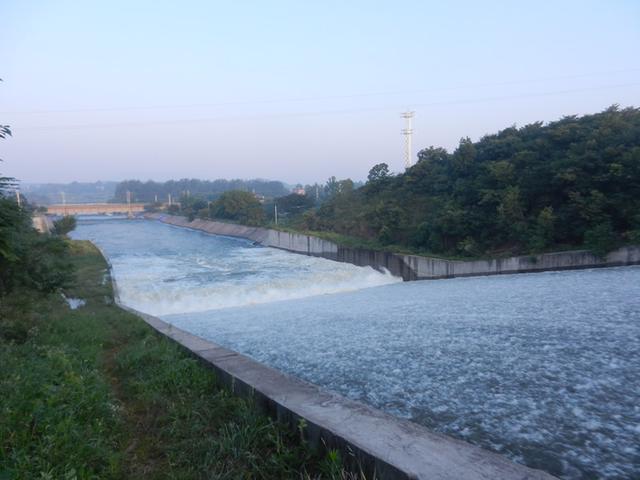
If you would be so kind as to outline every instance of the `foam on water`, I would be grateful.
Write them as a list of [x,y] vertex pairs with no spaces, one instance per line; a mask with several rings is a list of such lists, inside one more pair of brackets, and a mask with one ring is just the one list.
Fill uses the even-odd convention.
[[[125,304],[141,311],[156,315],[187,313],[301,298],[349,291],[400,282],[400,278],[370,268],[335,262],[320,258],[292,254],[281,250],[256,246],[245,240],[211,235],[163,225],[156,222],[112,220],[81,218],[79,228],[73,235],[78,238],[88,238],[100,245],[110,258],[119,289],[120,298]],[[107,224],[109,235],[103,235]]]
[[426,426],[509,456],[514,460],[568,479],[640,479],[640,345],[640,267],[625,268],[405,283],[328,296],[194,314],[165,316],[167,321],[276,368]]
[[[79,226],[75,236],[94,239],[109,254],[122,295],[145,311],[160,313],[166,321],[286,372],[426,426],[509,456],[514,460],[568,479],[640,479],[640,267],[398,283],[394,279],[365,269],[264,248],[232,240],[145,222],[100,224]],[[358,286],[380,286],[357,290]]]

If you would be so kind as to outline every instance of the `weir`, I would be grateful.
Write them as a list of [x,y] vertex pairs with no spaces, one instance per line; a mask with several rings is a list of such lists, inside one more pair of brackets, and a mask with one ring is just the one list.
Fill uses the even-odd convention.
[[286,250],[291,252],[320,257],[361,266],[370,266],[379,270],[385,269],[406,281],[489,275],[524,273],[636,265],[640,264],[640,246],[626,246],[611,252],[602,258],[586,250],[580,250],[501,258],[466,261],[458,260],[449,260],[430,257],[364,249],[344,247],[333,242],[309,235],[207,220],[196,219],[191,221],[184,217],[155,213],[145,214],[145,218],[157,220],[168,224],[202,231],[208,233],[249,239],[262,245]]
[[557,478],[547,473],[515,463],[503,456],[445,435],[435,433],[418,424],[392,416],[381,411],[331,392],[262,364],[246,356],[185,331],[159,318],[134,309],[122,303],[110,259],[97,244],[108,266],[116,304],[139,317],[158,332],[171,340],[215,372],[217,379],[234,394],[251,400],[258,409],[297,432],[301,430],[305,439],[315,448],[340,451],[344,466],[349,471],[381,480],[416,480],[420,479],[461,480],[551,480]]
[[[210,340],[206,349],[224,347],[226,359],[250,358],[274,370],[347,397],[400,419],[405,419],[494,452],[506,453],[512,461],[576,479],[576,472],[632,472],[634,415],[624,422],[611,421],[616,412],[633,410],[635,383],[624,379],[633,371],[636,356],[625,356],[639,327],[632,312],[638,312],[638,267],[549,274],[403,283],[369,269],[302,255],[289,255],[284,249],[256,248],[250,242],[156,222],[94,218],[80,221],[74,238],[93,240],[107,252],[113,263],[121,301],[133,308],[162,319],[164,327]],[[246,379],[230,371],[229,387],[233,389]],[[607,425],[607,432],[593,437],[593,425]],[[261,383],[250,388],[270,394]],[[621,447],[611,452],[609,444],[614,442]],[[616,395],[603,398],[600,392],[612,392]],[[302,416],[311,424],[314,417]]]
[[312,446],[322,449],[335,449],[340,450],[345,468],[355,473],[382,480],[432,480],[551,480],[557,478],[545,472],[514,463],[505,457],[444,435],[435,433],[418,424],[391,416],[378,410],[328,391],[259,363],[245,356],[180,329],[158,318],[138,311],[123,304],[120,300],[115,279],[111,276],[117,305],[141,318],[158,332],[175,342],[216,373],[218,379],[236,395],[251,399],[259,409],[296,431],[302,430],[305,438]]

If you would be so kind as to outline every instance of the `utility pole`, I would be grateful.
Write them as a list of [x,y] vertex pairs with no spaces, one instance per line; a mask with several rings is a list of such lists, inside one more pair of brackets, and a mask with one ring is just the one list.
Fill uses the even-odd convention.
[[21,207],[21,198],[20,193],[18,189],[15,190],[17,202],[18,207]]
[[274,212],[275,224],[278,225],[278,217],[277,204],[274,203]]
[[172,204],[172,198],[171,193],[168,193],[168,205],[171,206]]
[[412,120],[414,116],[415,112],[413,111],[406,111],[401,114],[401,117],[405,119],[405,128],[400,131],[404,137],[405,141],[404,155],[405,165],[405,170],[412,166],[412,136],[413,132],[412,125]]
[[128,207],[128,218],[132,218],[133,216],[131,206],[131,192],[127,190],[126,195]]
[[154,203],[158,204],[156,203],[158,203],[158,198],[157,194],[155,194],[155,198]]

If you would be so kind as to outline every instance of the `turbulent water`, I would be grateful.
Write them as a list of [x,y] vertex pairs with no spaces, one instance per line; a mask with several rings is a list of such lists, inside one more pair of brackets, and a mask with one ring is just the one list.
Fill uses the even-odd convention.
[[125,304],[142,311],[156,315],[196,312],[299,298],[348,291],[400,282],[398,278],[367,268],[329,261],[324,259],[291,254],[285,251],[253,245],[250,241],[227,237],[217,236],[165,225],[157,222],[137,220],[88,218],[82,220],[73,237],[91,239],[105,251],[115,270],[121,299]]
[[514,460],[568,479],[597,478],[640,478],[640,271],[639,267],[398,283],[398,279],[364,268],[254,246],[245,241],[207,235],[151,222],[114,220],[108,221],[81,221],[74,237],[94,240],[112,261],[122,300],[134,308],[157,315],[178,326],[309,381],[480,446],[504,453]]

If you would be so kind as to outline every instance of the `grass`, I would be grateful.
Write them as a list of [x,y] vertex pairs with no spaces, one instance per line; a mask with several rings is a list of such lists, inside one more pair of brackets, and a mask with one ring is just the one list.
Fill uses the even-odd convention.
[[226,479],[347,478],[334,451],[323,457],[308,447],[297,434],[257,412],[248,401],[234,397],[217,384],[213,373],[138,318],[115,305],[105,260],[90,242],[71,242],[72,258],[77,270],[77,281],[64,294],[86,300],[86,306],[71,311],[60,295],[41,296],[33,292],[20,292],[0,301],[0,479],[118,479],[122,478],[181,479],[217,478]]

